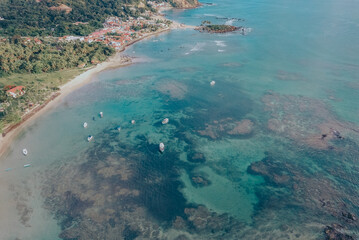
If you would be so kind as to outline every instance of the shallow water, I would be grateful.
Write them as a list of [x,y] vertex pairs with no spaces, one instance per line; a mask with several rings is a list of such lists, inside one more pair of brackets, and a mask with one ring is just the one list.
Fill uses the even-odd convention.
[[[20,134],[0,163],[0,214],[0,239],[150,239],[324,239],[324,227],[335,223],[342,225],[347,233],[355,237],[359,236],[359,223],[347,217],[349,212],[358,217],[359,145],[359,58],[358,3],[354,1],[237,1],[222,0],[192,10],[167,12],[168,17],[192,25],[198,25],[204,20],[220,23],[229,22],[252,29],[246,36],[235,33],[221,35],[200,33],[192,30],[177,30],[138,43],[127,49],[126,53],[147,60],[125,68],[103,71],[90,83],[64,98],[58,107],[40,117]],[[164,142],[166,148],[163,154],[158,153],[159,142]],[[25,147],[30,151],[27,157],[23,157],[20,150]],[[169,125],[160,124],[164,117],[170,118]],[[85,140],[90,133],[95,140],[89,143]],[[85,120],[89,125],[86,130],[81,126]],[[104,112],[104,119],[97,116],[100,111]],[[217,82],[212,88],[209,83],[213,80]],[[27,163],[33,164],[28,168],[22,168]]]

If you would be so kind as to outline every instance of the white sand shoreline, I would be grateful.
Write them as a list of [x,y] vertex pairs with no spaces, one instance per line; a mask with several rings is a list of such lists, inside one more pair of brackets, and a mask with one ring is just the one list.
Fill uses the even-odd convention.
[[59,103],[60,103],[63,98],[76,89],[82,86],[87,83],[95,76],[99,73],[107,69],[126,66],[132,64],[132,62],[123,62],[123,58],[120,53],[116,53],[114,56],[110,57],[107,61],[103,62],[81,74],[77,76],[73,79],[61,86],[59,91],[60,95],[43,106],[38,110],[34,109],[34,112],[30,111],[31,116],[16,127],[7,133],[6,136],[0,136],[0,157],[4,154],[18,134],[26,127],[36,119],[44,113],[51,109]]

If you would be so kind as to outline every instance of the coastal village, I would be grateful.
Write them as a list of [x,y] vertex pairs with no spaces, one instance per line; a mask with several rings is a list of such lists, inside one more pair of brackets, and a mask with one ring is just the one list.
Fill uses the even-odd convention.
[[[87,36],[68,36],[60,37],[58,41],[82,41],[90,43],[95,42],[100,42],[112,47],[117,50],[121,51],[126,46],[153,33],[165,31],[169,29],[172,22],[166,19],[159,13],[161,9],[171,8],[168,3],[158,3],[150,1],[147,2],[156,12],[145,10],[139,17],[135,18],[129,16],[127,20],[122,20],[117,17],[109,17],[103,24],[103,28],[96,31]],[[88,23],[77,22],[76,24],[86,24]]]

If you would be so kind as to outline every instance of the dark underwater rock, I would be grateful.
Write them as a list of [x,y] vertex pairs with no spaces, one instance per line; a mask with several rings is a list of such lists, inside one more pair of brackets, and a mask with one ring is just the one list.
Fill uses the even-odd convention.
[[209,137],[212,139],[217,139],[227,135],[234,136],[246,136],[252,133],[254,125],[254,123],[250,120],[249,119],[245,119],[238,121],[234,119],[230,118],[225,118],[218,121],[213,121],[213,123],[209,123],[205,124],[205,128],[201,130],[197,130],[200,135]]
[[191,182],[193,186],[198,187],[204,187],[210,185],[211,183],[208,179],[203,176],[199,175],[195,175],[191,177]]
[[199,206],[195,208],[186,208],[185,213],[187,217],[188,225],[195,230],[196,233],[209,234],[217,234],[228,233],[242,228],[242,224],[227,214],[218,214],[214,212],[209,211],[205,206]]
[[192,184],[196,187],[202,187],[207,186],[209,185],[209,181],[204,178],[200,176],[195,176],[191,178]]
[[325,235],[325,239],[328,240],[354,240],[354,237],[351,236],[347,234],[342,232],[343,228],[341,225],[335,224],[330,225],[332,226],[326,226],[324,230]]
[[183,234],[178,236],[173,240],[189,240],[189,239],[186,235]]
[[247,172],[254,175],[260,175],[264,177],[268,181],[275,184],[286,184],[290,182],[291,178],[286,172],[281,170],[280,164],[275,162],[274,159],[270,158],[271,157],[267,157],[262,160],[262,161],[251,163],[251,165],[247,168]]
[[194,153],[192,152],[188,154],[188,161],[192,162],[193,163],[202,163],[206,162],[206,160],[203,154],[201,153]]
[[344,212],[343,210],[342,215],[343,217],[350,221],[355,221],[357,220],[356,216],[352,213],[348,212]]
[[178,215],[174,221],[173,220],[172,226],[176,229],[185,229],[187,228],[187,224],[185,220],[181,217],[179,216]]

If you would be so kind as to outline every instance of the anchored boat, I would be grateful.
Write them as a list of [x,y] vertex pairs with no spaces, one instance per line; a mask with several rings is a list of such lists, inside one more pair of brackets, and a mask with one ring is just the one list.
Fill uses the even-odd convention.
[[102,119],[103,117],[103,112],[100,112],[99,114]]
[[84,128],[87,128],[88,125],[87,122],[84,122],[83,125]]
[[210,84],[212,86],[216,85],[215,84],[215,81],[211,81]]
[[164,151],[165,147],[164,143],[161,142],[159,145],[159,150],[162,154]]
[[168,117],[167,119],[166,117],[164,120],[163,118],[162,124],[164,125],[168,123],[169,121]]
[[91,135],[89,135],[87,139],[89,143],[91,140],[93,140],[93,136]]
[[27,156],[28,152],[26,148],[25,147],[22,151],[25,156]]

